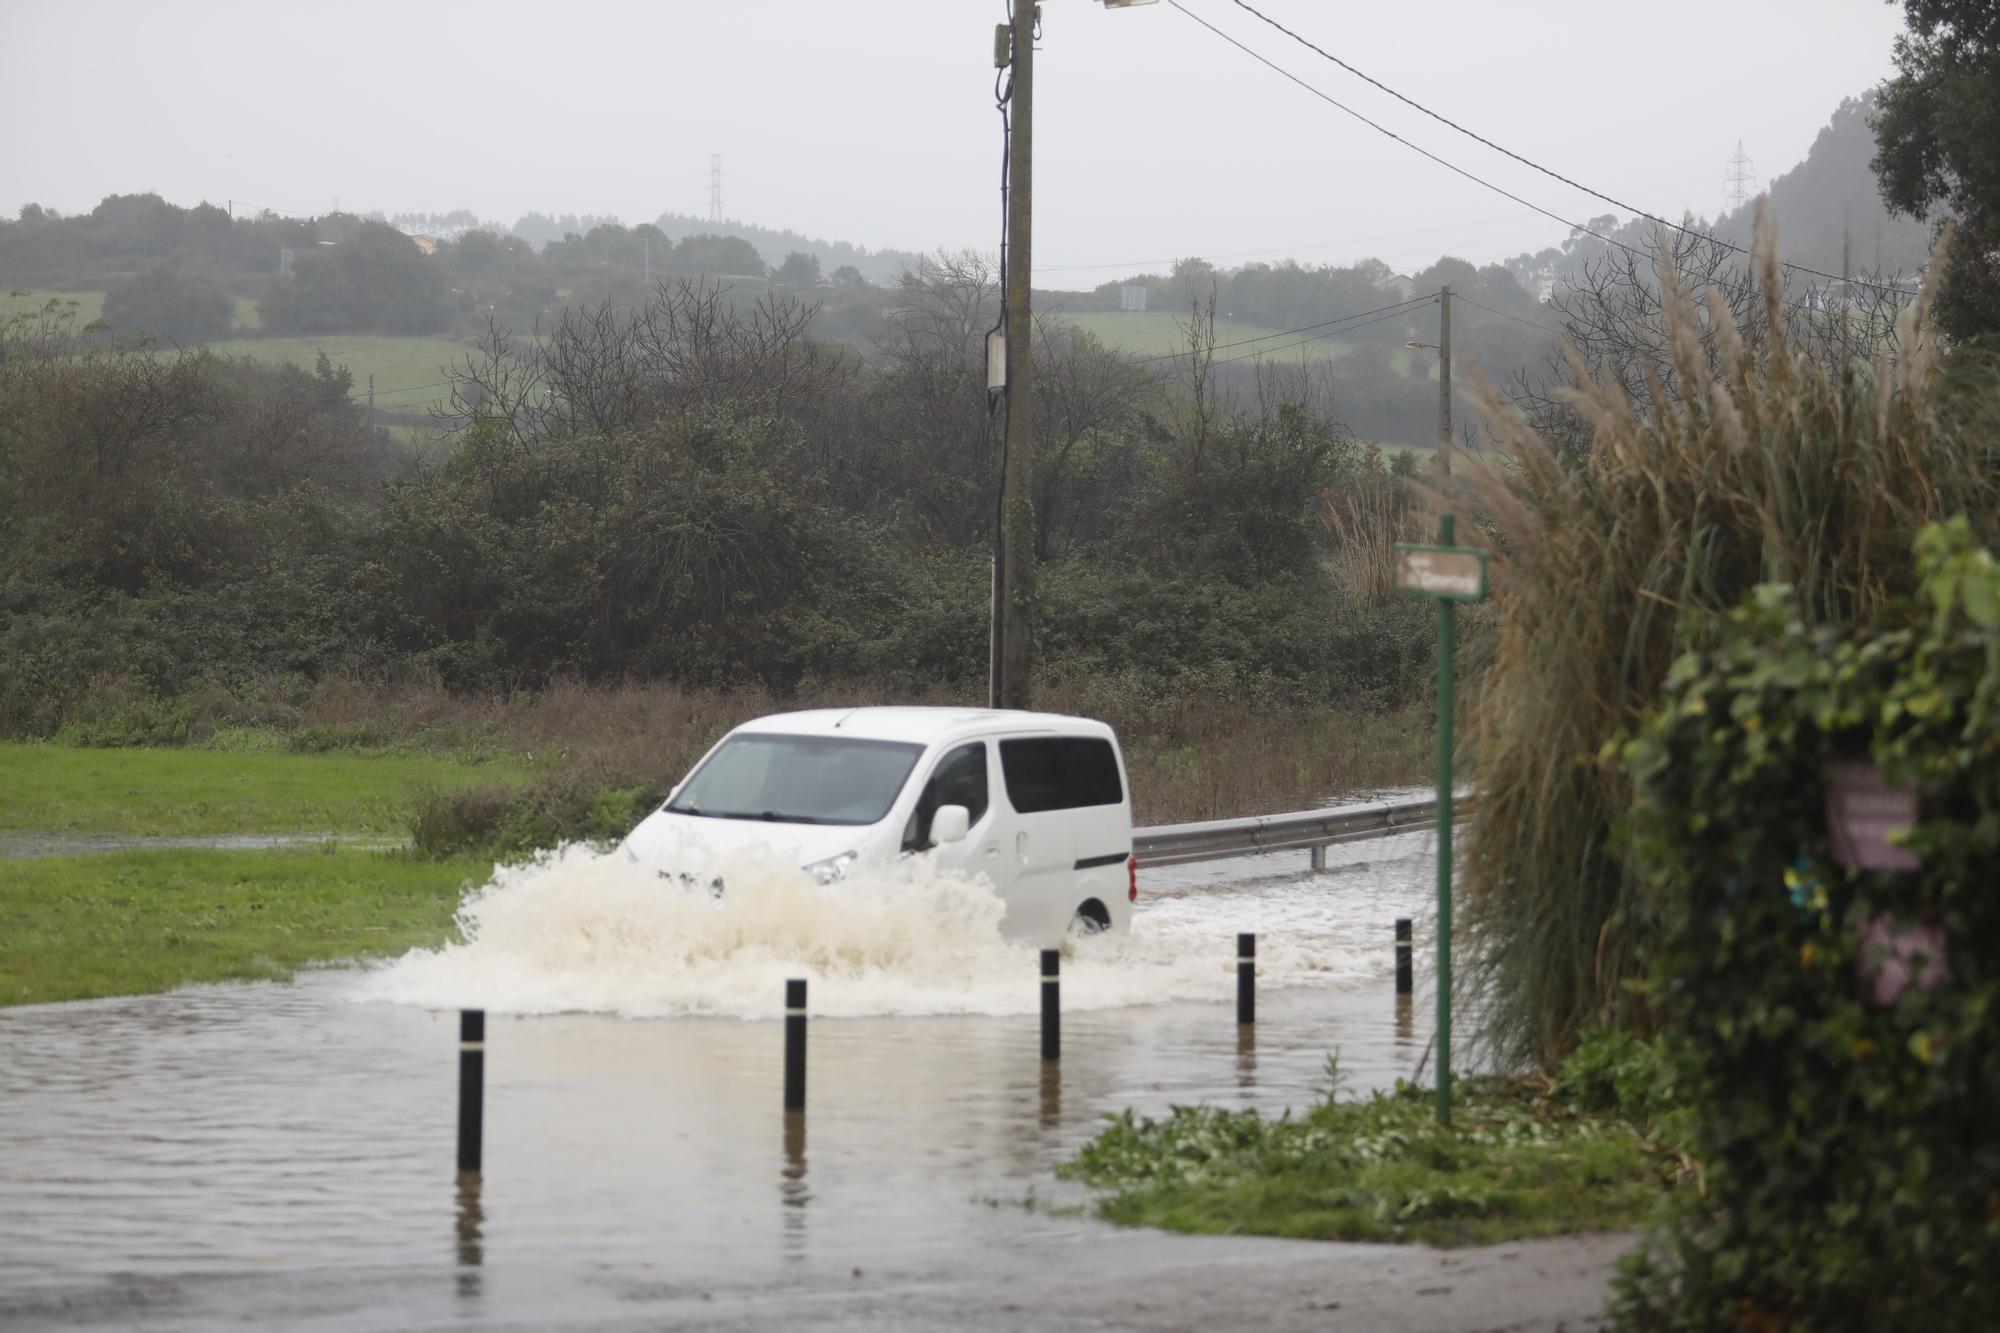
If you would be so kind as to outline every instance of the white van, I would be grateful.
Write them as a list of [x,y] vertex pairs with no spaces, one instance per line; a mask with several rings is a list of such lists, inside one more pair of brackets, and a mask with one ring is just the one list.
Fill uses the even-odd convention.
[[690,838],[719,853],[747,845],[794,848],[804,869],[826,884],[839,880],[856,864],[885,865],[906,854],[934,851],[939,869],[987,878],[1006,904],[1002,934],[1052,948],[1070,931],[1127,930],[1137,894],[1128,782],[1116,737],[1102,722],[1054,714],[949,708],[877,707],[778,714],[749,722],[726,735],[625,840],[632,858],[672,872],[675,849]]

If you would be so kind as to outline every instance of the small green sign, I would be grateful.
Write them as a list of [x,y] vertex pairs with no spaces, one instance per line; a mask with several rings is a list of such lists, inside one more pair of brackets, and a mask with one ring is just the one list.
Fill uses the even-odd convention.
[[1485,598],[1487,587],[1486,551],[1474,548],[1398,543],[1394,548],[1396,555],[1396,586],[1402,591],[1458,601],[1479,601]]
[[1437,860],[1436,1067],[1436,1117],[1441,1126],[1451,1124],[1452,933],[1453,779],[1455,700],[1455,601],[1482,601],[1487,591],[1487,554],[1481,549],[1455,547],[1455,515],[1439,515],[1438,545],[1396,543],[1396,584],[1399,590],[1438,600],[1439,636],[1437,660],[1438,701],[1437,818]]

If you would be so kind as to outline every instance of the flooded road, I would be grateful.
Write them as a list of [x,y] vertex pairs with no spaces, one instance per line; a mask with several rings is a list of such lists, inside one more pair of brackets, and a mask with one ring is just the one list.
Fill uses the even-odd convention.
[[[0,1011],[0,1325],[198,1327],[263,1315],[332,1329],[628,1315],[640,1304],[836,1283],[1086,1271],[1135,1261],[1150,1233],[1120,1233],[1075,1213],[1083,1196],[1051,1175],[1108,1113],[1200,1102],[1276,1113],[1314,1100],[1334,1052],[1350,1095],[1411,1075],[1430,1037],[1428,833],[1331,848],[1326,872],[1306,872],[1304,852],[1145,873],[1133,936],[1077,941],[1065,960],[1063,1062],[1039,1061],[1035,953],[1000,941],[976,898],[933,916],[910,915],[893,884],[831,913],[734,883],[726,900],[665,901],[607,862],[578,857],[501,878],[466,911],[472,943],[369,970],[313,973],[289,985],[198,987],[158,996]],[[457,1004],[488,1008],[485,1177],[464,1189],[453,1178]],[[782,978],[813,978],[808,1111],[802,1119],[780,1112]],[[1235,932],[1259,932],[1259,1025],[1239,1032],[1233,1013]],[[1418,918],[1416,1003],[1392,995],[1394,917]],[[1283,1242],[1189,1241],[1183,1254],[1228,1254]]]

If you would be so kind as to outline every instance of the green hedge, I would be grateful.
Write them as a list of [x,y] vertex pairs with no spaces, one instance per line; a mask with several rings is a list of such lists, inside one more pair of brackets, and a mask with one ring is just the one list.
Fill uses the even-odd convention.
[[[1629,835],[1656,941],[1646,990],[1663,1028],[1677,1092],[1692,1108],[1688,1147],[1701,1168],[1700,1188],[1678,1191],[1619,1280],[1614,1313],[1623,1328],[1989,1329],[2000,1319],[2000,568],[1958,520],[1925,528],[1917,544],[1924,604],[1899,606],[1865,634],[1805,630],[1784,588],[1765,587],[1671,672],[1664,708],[1622,752],[1636,795]],[[1830,762],[1871,758],[1888,782],[1915,784],[1920,818],[1904,844],[1922,860],[1918,870],[1853,870],[1835,860],[1825,801]]]

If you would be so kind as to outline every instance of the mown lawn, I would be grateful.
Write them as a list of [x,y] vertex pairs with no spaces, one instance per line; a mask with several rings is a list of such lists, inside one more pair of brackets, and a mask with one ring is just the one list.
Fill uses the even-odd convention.
[[237,834],[327,833],[404,836],[414,791],[427,786],[458,786],[523,780],[525,767],[506,757],[483,761],[407,753],[235,753],[193,748],[101,749],[30,743],[0,744],[0,831],[178,836]]
[[326,847],[247,852],[165,851],[0,860],[0,1006],[158,992],[193,982],[283,980],[305,966],[363,957],[389,955],[448,939],[462,888],[489,873],[490,863],[474,860],[423,862],[398,854]]

